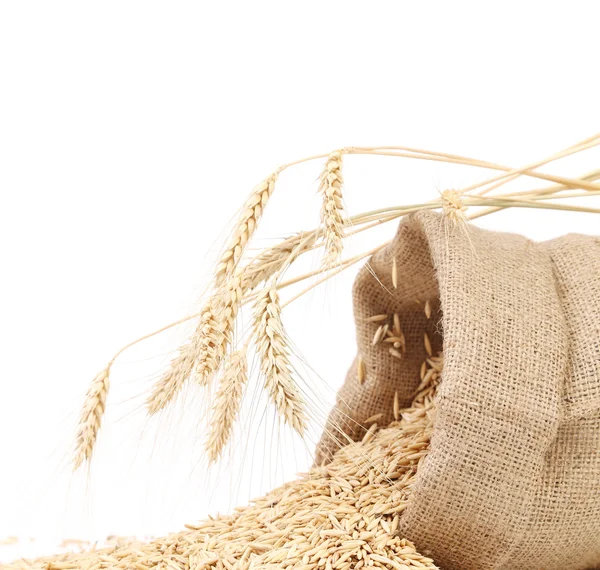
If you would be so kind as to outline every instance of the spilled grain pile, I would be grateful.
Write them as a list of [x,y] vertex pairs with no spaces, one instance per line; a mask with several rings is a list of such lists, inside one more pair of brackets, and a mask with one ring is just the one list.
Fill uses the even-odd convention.
[[314,468],[294,481],[284,485],[229,515],[216,517],[200,523],[187,526],[187,530],[147,543],[130,543],[81,554],[69,554],[32,561],[18,561],[4,569],[59,570],[75,569],[94,570],[113,568],[192,570],[209,569],[232,570],[288,568],[346,570],[370,567],[387,569],[436,568],[433,561],[417,552],[412,543],[396,535],[400,519],[405,508],[420,465],[427,454],[435,415],[434,399],[443,361],[442,356],[427,359],[422,372],[423,380],[411,408],[398,410],[397,398],[391,403],[396,420],[386,428],[378,429],[377,416],[364,420],[366,431],[362,441],[344,446],[328,465]]

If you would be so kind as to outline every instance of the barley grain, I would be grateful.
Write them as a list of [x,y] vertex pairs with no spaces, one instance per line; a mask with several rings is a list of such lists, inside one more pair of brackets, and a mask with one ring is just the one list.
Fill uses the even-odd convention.
[[397,343],[401,343],[403,339],[401,338],[403,337],[393,336],[388,336],[383,342],[396,344]]
[[427,319],[430,319],[432,314],[431,304],[430,300],[426,300],[424,307],[424,311]]
[[398,275],[397,262],[395,257],[394,256],[392,263],[392,282],[394,289],[397,289],[398,285]]
[[360,384],[363,384],[365,380],[366,376],[366,367],[363,359],[360,355],[358,358],[357,371],[358,380]]
[[402,332],[399,314],[395,313],[394,312],[393,319],[393,331],[395,336],[399,336],[403,333]]
[[387,325],[380,325],[376,331],[372,341],[372,345],[374,346],[378,344],[383,338],[386,332],[386,329]]
[[424,343],[425,349],[428,355],[432,357],[433,352],[432,351],[432,347],[430,339],[428,334],[424,332]]
[[387,320],[390,316],[387,314],[379,314],[370,317],[366,319],[366,322],[379,322]]
[[383,416],[383,413],[382,412],[371,416],[365,420],[364,420],[363,424],[367,425],[377,421]]
[[402,353],[398,350],[392,347],[389,348],[389,353],[396,358],[400,360],[404,357],[403,356]]
[[364,436],[362,440],[362,443],[367,443],[372,440],[374,435],[377,430],[378,425],[377,423],[373,423],[367,431]]

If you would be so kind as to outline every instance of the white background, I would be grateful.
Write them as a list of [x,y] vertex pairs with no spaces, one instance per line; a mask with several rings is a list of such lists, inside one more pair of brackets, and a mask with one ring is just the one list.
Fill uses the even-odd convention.
[[[340,1],[254,2],[1,2],[0,7],[0,468],[0,536],[37,537],[37,543],[0,551],[0,557],[39,551],[62,538],[97,538],[112,534],[144,536],[174,530],[217,510],[224,511],[308,467],[314,437],[304,445],[276,427],[271,412],[256,400],[223,465],[206,470],[198,421],[208,406],[202,394],[191,394],[157,421],[147,422],[143,412],[143,396],[187,332],[183,326],[127,352],[115,366],[108,413],[91,470],[72,476],[69,463],[77,411],[90,380],[123,344],[196,310],[233,216],[253,186],[284,162],[350,145],[404,145],[458,153],[516,166],[544,157],[599,131],[598,12],[594,2],[464,2]],[[312,366],[302,374],[305,389],[319,394],[313,436],[354,353],[349,272],[291,306],[284,316],[298,353]],[[346,161],[346,202],[350,214],[380,206],[420,202],[449,187],[460,188],[490,174],[433,163],[352,157]],[[319,206],[315,181],[322,165],[315,162],[282,175],[255,246],[317,223]],[[598,232],[594,216],[519,211],[481,220],[481,226],[515,230],[541,240],[569,231]],[[552,166],[548,170],[574,176],[599,166],[598,153]],[[349,252],[362,251],[370,240],[353,240]],[[391,237],[394,227],[386,227],[376,238]]]

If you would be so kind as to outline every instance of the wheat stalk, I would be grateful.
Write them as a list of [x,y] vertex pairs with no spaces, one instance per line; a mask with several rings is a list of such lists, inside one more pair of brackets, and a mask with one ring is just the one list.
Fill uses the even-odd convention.
[[281,319],[281,311],[278,293],[274,281],[261,292],[255,306],[254,333],[254,339],[257,352],[261,361],[261,371],[264,376],[266,389],[280,416],[302,436],[306,427],[305,406],[292,375],[292,368],[289,358],[289,349],[287,345]]
[[215,282],[217,286],[223,283],[238,265],[247,244],[252,236],[261,217],[264,209],[274,190],[275,183],[278,175],[276,172],[255,187],[244,206],[229,243],[218,264],[215,277]]
[[229,439],[241,405],[243,390],[248,378],[246,346],[231,354],[226,363],[214,403],[209,428],[209,432],[206,449],[210,463],[216,462],[220,456]]
[[[480,206],[484,207],[483,211],[468,215],[469,220],[485,216],[510,207],[525,207],[542,208],[542,204],[532,202],[502,201],[502,198],[525,195],[532,200],[546,200],[554,198],[561,198],[564,191],[579,188],[585,189],[584,193],[577,196],[597,196],[600,192],[600,186],[592,183],[599,178],[598,169],[590,173],[574,179],[535,172],[531,166],[519,169],[463,156],[400,146],[381,146],[377,147],[346,147],[343,153],[396,157],[453,163],[499,171],[505,173],[458,192],[464,198],[463,203],[471,198],[466,192],[501,179],[512,179],[517,174],[552,181],[556,185],[510,194],[496,195],[485,200],[483,195],[478,202],[471,201],[468,205]],[[442,200],[434,200],[430,202],[410,206],[385,208],[355,215],[345,221],[354,225],[367,224],[361,231],[392,221],[413,212],[443,208]],[[184,322],[199,317],[200,313],[195,313],[147,334],[125,345],[114,355],[108,366],[109,369],[117,358],[128,349],[137,344]],[[570,154],[600,144],[600,134],[574,145],[547,160],[537,162],[533,166],[545,164],[559,156]],[[276,174],[294,166],[316,160],[327,158],[332,153],[314,155],[293,161],[279,167],[274,175],[266,180],[275,179]],[[322,268],[298,278],[279,284],[277,288],[283,288],[323,272]],[[583,211],[600,214],[600,210],[578,208],[570,205],[559,207],[556,203],[546,207],[571,211]],[[249,265],[247,285],[262,271],[254,262]],[[272,271],[266,271],[263,275],[266,279],[271,275]],[[314,234],[321,230],[313,230],[305,234]],[[279,245],[263,253],[277,250]],[[346,263],[341,269],[351,265]]]
[[88,389],[78,424],[76,440],[76,447],[73,462],[74,470],[76,470],[85,462],[90,460],[92,455],[97,436],[105,409],[106,399],[109,387],[109,369],[105,368],[96,376]]
[[323,200],[321,211],[321,220],[325,234],[325,256],[323,260],[323,266],[328,269],[341,258],[343,247],[344,212],[342,190],[343,182],[342,169],[342,151],[338,150],[331,153],[321,174],[319,187]]

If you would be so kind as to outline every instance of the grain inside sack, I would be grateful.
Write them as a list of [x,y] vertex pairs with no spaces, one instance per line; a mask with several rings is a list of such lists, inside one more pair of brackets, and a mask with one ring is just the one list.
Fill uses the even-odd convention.
[[[383,426],[393,418],[385,403],[398,395],[401,407],[409,404],[418,386],[418,372],[425,355],[444,349],[444,371],[438,395],[438,408],[429,454],[422,466],[400,522],[399,533],[413,541],[421,551],[429,553],[444,570],[587,569],[600,564],[600,239],[591,236],[569,235],[539,244],[518,235],[486,231],[473,226],[449,229],[442,215],[424,212],[406,218],[392,243],[373,256],[357,277],[354,287],[354,307],[359,354],[347,377],[318,448],[317,464],[325,463],[341,441],[361,436],[360,421],[380,411],[388,410],[379,420]],[[391,312],[402,322],[404,353],[401,358],[390,358],[389,349],[381,340],[390,333],[388,323],[371,316]],[[435,314],[429,320],[416,300],[439,299],[439,306],[424,305]]]

